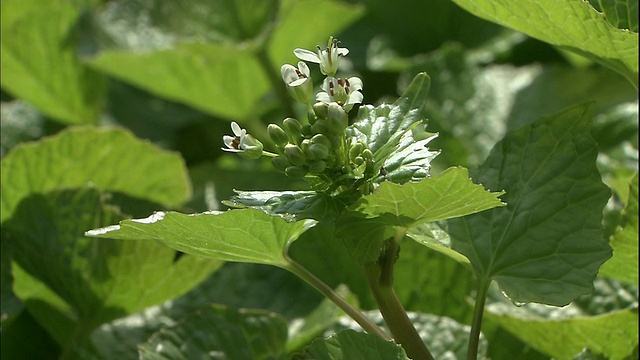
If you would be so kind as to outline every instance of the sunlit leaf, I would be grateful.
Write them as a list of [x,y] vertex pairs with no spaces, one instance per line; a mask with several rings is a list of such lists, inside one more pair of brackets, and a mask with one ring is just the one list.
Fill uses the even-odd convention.
[[230,261],[268,264],[286,268],[289,262],[286,256],[286,248],[305,231],[316,223],[314,220],[304,220],[292,223],[254,209],[241,209],[218,213],[204,213],[188,215],[174,212],[157,212],[148,218],[121,221],[119,225],[89,231],[86,235],[116,239],[141,240],[157,240],[171,247],[187,253],[221,260]]
[[385,179],[397,183],[402,183],[412,180],[417,180],[429,175],[430,162],[438,155],[438,151],[430,151],[426,146],[437,135],[429,133],[424,130],[426,120],[423,116],[422,108],[426,100],[430,85],[430,77],[425,73],[419,73],[413,80],[399,99],[391,105],[385,104],[375,107],[368,105],[362,106],[359,111],[357,121],[346,132],[364,142],[373,155],[376,166],[376,171],[380,171],[379,180]]
[[618,229],[611,240],[611,245],[613,248],[613,257],[603,265],[600,272],[601,276],[610,277],[633,284],[638,284],[638,175],[637,173],[630,182],[628,203],[624,211],[626,223],[623,228]]
[[184,162],[177,154],[161,150],[150,143],[136,139],[130,133],[123,130],[87,128],[73,128],[37,142],[20,145],[2,159],[2,191],[1,214],[2,222],[10,218],[21,200],[31,194],[41,194],[52,190],[81,187],[91,184],[100,190],[119,192],[167,206],[176,206],[189,199],[191,190]]
[[558,0],[538,0],[534,1],[516,0],[480,0],[454,0],[454,2],[477,16],[520,31],[546,42],[571,50],[603,64],[619,72],[637,87],[638,69],[638,33],[615,28],[605,20],[605,16],[597,11],[586,1]]
[[2,33],[1,50],[3,55],[2,64],[2,87],[14,95],[31,103],[44,113],[62,122],[70,124],[96,123],[102,105],[104,93],[104,80],[102,76],[81,64],[76,55],[74,31],[82,7],[75,3],[86,3],[90,1],[60,1],[43,3],[8,0],[2,2]]
[[467,169],[460,167],[447,169],[441,174],[415,182],[406,183],[401,185],[385,181],[374,193],[363,197],[349,207],[349,212],[339,218],[337,222],[337,234],[344,238],[357,260],[363,263],[377,259],[383,240],[393,235],[396,227],[407,229],[423,223],[438,221],[471,214],[495,207],[504,205],[497,197],[503,194],[499,192],[493,193],[486,190],[480,185],[474,184],[469,177]]
[[461,218],[452,220],[448,224],[453,248],[468,257],[476,274],[485,281],[495,279],[507,295],[515,302],[540,302],[560,306],[593,289],[593,281],[601,264],[611,256],[611,249],[603,237],[602,224],[602,210],[609,197],[609,190],[602,182],[595,164],[597,147],[590,135],[592,104],[586,103],[548,117],[510,133],[495,146],[485,163],[478,169],[476,179],[491,189],[504,189],[507,193],[502,197],[508,206]]

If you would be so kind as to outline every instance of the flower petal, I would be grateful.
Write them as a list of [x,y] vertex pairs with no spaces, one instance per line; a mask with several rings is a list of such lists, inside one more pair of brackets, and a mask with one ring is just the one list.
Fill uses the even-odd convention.
[[224,135],[223,138],[223,143],[229,148],[234,148],[233,146],[233,142],[235,139],[236,138],[228,135]]
[[352,92],[356,91],[364,89],[363,88],[363,83],[361,79],[357,77],[352,77],[348,79],[350,91]]
[[330,103],[332,101],[331,98],[327,92],[319,92],[316,97],[316,100],[322,102],[326,103]]
[[296,73],[296,68],[292,65],[288,64],[284,64],[281,68],[281,73],[283,81],[288,84],[292,81],[296,80],[298,77]]
[[310,70],[306,63],[302,61],[299,61],[298,64],[298,70],[308,78],[310,77]]
[[317,54],[308,50],[304,49],[296,48],[294,51],[294,53],[299,59],[315,63],[321,63],[320,59]]
[[246,134],[246,130],[242,129],[241,128],[236,122],[232,122],[231,124],[231,128],[233,132],[236,136],[241,137],[245,135]]

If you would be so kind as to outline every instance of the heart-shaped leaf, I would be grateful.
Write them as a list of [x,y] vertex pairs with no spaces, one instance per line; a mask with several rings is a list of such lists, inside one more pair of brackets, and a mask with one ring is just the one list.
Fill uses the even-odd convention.
[[560,306],[593,289],[593,281],[601,264],[611,256],[611,249],[603,238],[602,211],[609,197],[609,189],[603,184],[596,166],[597,147],[590,135],[592,102],[573,107],[510,133],[494,147],[489,157],[476,173],[475,178],[491,189],[504,189],[507,206],[448,222],[453,248],[467,257],[478,277],[486,283],[490,279],[495,279],[507,295],[515,302],[538,302]]

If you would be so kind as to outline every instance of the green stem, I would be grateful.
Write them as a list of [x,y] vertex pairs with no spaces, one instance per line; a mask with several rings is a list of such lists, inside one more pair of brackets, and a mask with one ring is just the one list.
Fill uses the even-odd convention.
[[399,231],[394,238],[387,240],[387,247],[376,263],[372,262],[365,265],[365,271],[371,290],[378,305],[381,313],[396,342],[402,345],[409,357],[416,360],[433,360],[434,358],[420,337],[395,293],[393,289],[393,269],[399,247],[399,241],[404,235],[404,231]]
[[305,281],[342,309],[342,310],[359,324],[363,329],[369,333],[376,334],[385,340],[391,340],[390,336],[350,304],[330,287],[312,273],[295,261],[287,256],[289,262],[289,266],[287,269]]
[[489,288],[490,281],[481,280],[479,286],[476,298],[471,329],[467,355],[467,360],[476,360],[478,351],[479,341],[481,330],[484,309]]
[[279,73],[275,71],[267,52],[267,47],[263,46],[256,53],[258,61],[266,75],[280,102],[282,109],[286,114],[295,115],[294,109],[292,103],[292,99],[289,95],[286,89],[282,79]]

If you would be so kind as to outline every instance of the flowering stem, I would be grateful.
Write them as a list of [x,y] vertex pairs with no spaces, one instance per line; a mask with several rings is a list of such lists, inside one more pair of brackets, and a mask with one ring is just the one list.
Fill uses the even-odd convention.
[[334,303],[361,326],[363,329],[369,333],[375,334],[386,340],[391,340],[390,336],[350,304],[330,287],[308,270],[294,260],[286,256],[286,257],[289,262],[288,270],[301,278],[317,290]]
[[369,282],[369,285],[382,315],[396,342],[402,345],[406,352],[409,358],[417,360],[434,360],[432,355],[420,337],[395,293],[393,289],[393,269],[396,259],[399,247],[399,242],[404,236],[404,231],[397,231],[396,235],[386,241],[386,248],[383,254],[379,257],[378,261],[365,264],[365,273]]
[[480,281],[479,288],[476,297],[469,341],[468,347],[467,358],[469,360],[476,360],[478,349],[484,308],[490,283],[490,279],[489,281]]
[[280,156],[278,154],[267,151],[263,151],[262,155],[273,158],[274,157]]
[[278,72],[274,70],[273,65],[269,58],[267,51],[266,46],[262,46],[257,52],[258,61],[265,73],[272,87],[275,91],[284,112],[291,115],[295,114],[292,104],[292,99],[289,95]]

